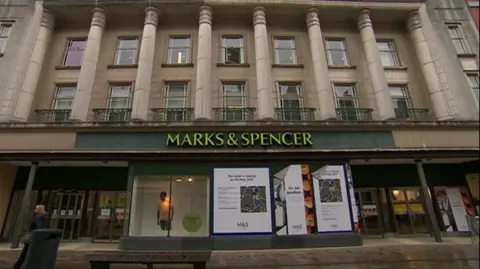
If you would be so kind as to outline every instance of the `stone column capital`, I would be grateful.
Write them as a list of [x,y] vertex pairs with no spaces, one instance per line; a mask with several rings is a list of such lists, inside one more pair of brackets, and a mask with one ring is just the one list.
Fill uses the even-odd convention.
[[409,33],[410,33],[415,30],[421,28],[421,22],[420,17],[418,11],[413,11],[415,12],[410,13],[409,17],[407,20],[407,29]]
[[316,8],[312,8],[307,11],[306,19],[307,27],[308,28],[312,27],[310,26],[318,25],[318,26],[320,25],[319,20],[319,10]]
[[158,19],[161,14],[160,10],[152,6],[149,6],[145,8],[145,25],[150,24],[155,26],[155,28],[158,24]]
[[265,24],[266,26],[266,9],[262,6],[256,6],[253,10],[253,23],[254,25],[259,24]]
[[44,9],[43,12],[41,20],[41,27],[44,27],[50,30],[51,31],[53,31],[55,22],[55,15],[52,11],[48,9]]
[[102,28],[106,27],[105,26],[106,20],[106,10],[103,8],[99,7],[95,7],[92,11],[93,15],[91,23],[92,26],[98,26]]
[[359,29],[362,29],[366,27],[372,27],[372,25],[370,17],[370,10],[368,9],[365,9],[361,10],[357,19],[357,22]]
[[212,23],[213,15],[213,11],[211,7],[206,5],[203,5],[199,10],[199,24],[206,23],[211,25]]

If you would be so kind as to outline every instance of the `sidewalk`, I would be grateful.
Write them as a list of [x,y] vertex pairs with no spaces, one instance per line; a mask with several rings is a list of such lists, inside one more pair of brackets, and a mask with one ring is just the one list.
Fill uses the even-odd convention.
[[[446,264],[454,262],[461,263],[468,261],[477,262],[475,267],[468,267],[462,266],[457,268],[478,268],[479,252],[479,244],[472,244],[470,238],[458,237],[444,238],[444,243],[434,243],[432,238],[404,238],[364,239],[364,246],[358,247],[325,248],[313,249],[298,249],[251,251],[213,251],[212,260],[208,264],[208,268],[258,268],[267,267],[274,268],[297,269],[320,268],[316,266],[328,266],[323,268],[339,269],[344,268],[366,268],[364,267],[345,267],[345,264],[375,264],[379,266],[383,264],[393,264],[386,267],[367,267],[371,268],[410,268],[408,267],[394,267],[393,263],[409,262],[414,261],[418,262],[431,261],[442,264],[451,269],[456,268]],[[64,243],[60,247],[57,264],[57,269],[88,269],[89,265],[84,260],[84,255],[96,250],[109,250],[114,251],[118,248],[116,244]],[[11,267],[20,251],[9,249],[9,244],[0,244],[0,269]],[[112,266],[112,268],[125,268],[132,269],[145,267],[130,265],[126,266]],[[158,265],[154,268],[188,268],[190,267],[169,265],[163,267]],[[426,266],[418,267],[414,268],[427,268]],[[436,269],[437,265],[431,267]]]

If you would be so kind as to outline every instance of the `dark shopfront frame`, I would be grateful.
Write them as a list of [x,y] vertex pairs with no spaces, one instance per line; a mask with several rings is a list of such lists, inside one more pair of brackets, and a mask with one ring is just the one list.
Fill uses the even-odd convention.
[[[374,151],[368,150],[312,150],[306,151],[280,150],[273,152],[266,152],[262,150],[251,150],[247,152],[217,151],[214,155],[209,151],[198,150],[186,151],[144,152],[103,152],[87,151],[47,153],[31,152],[1,152],[0,161],[69,161],[127,161],[132,164],[149,164],[176,165],[186,163],[201,165],[244,166],[252,164],[256,166],[261,163],[290,164],[294,163],[317,164],[345,164],[351,160],[380,159],[409,159],[413,160],[443,158],[479,158],[478,149],[453,150],[443,149],[387,149]],[[135,237],[123,236],[120,242],[120,249],[158,249],[160,245],[172,249],[196,249],[202,248],[211,249],[240,249],[291,248],[335,246],[346,246],[345,242],[356,236],[356,245],[362,244],[360,235],[352,233],[345,238],[340,234],[328,234],[320,236],[274,236],[257,236],[253,237],[239,236],[223,236],[219,241],[215,242],[216,237],[198,238],[165,238]],[[131,193],[127,193],[128,201],[129,207],[131,202]],[[131,179],[132,172],[130,172],[128,183],[134,183]],[[129,217],[130,211],[125,214]]]

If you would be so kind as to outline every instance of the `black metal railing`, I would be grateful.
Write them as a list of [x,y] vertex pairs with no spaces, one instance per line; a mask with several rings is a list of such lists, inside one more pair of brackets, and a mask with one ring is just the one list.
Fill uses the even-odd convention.
[[39,123],[53,123],[68,122],[69,120],[70,115],[71,111],[70,109],[51,109],[47,110],[37,110],[35,111],[36,115],[35,121]]
[[314,108],[276,108],[275,111],[275,119],[277,120],[290,121],[311,121],[315,120],[315,113],[316,109]]
[[96,122],[126,122],[130,120],[131,118],[131,109],[93,109],[93,121]]
[[401,120],[405,120],[420,121],[427,120],[429,110],[427,109],[418,109],[412,108],[414,109],[395,109],[395,111],[396,119]]
[[213,109],[214,115],[214,119],[218,121],[250,121],[254,120],[254,118],[255,108],[215,108]]
[[193,117],[193,113],[194,109],[192,108],[153,108],[155,109],[151,109],[152,113],[152,120],[156,122],[173,121],[191,121]]
[[338,120],[351,121],[372,121],[372,115],[373,109],[365,108],[337,108],[336,110],[337,118]]

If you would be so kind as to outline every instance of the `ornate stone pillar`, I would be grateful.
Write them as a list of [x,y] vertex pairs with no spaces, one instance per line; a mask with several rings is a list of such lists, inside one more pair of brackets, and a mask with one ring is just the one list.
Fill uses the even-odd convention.
[[316,84],[316,89],[318,97],[319,107],[317,119],[322,120],[336,119],[335,102],[328,73],[328,64],[325,52],[325,49],[319,21],[318,10],[314,8],[308,10],[306,19],[313,65],[315,82]]
[[143,31],[138,63],[138,67],[133,98],[132,114],[131,118],[134,120],[146,121],[148,116],[149,101],[151,85],[156,38],[159,10],[151,6],[146,8],[145,22]]
[[14,114],[14,121],[26,122],[28,119],[32,108],[32,104],[35,96],[45,57],[51,38],[54,27],[55,18],[53,13],[47,9],[44,9],[38,34],[35,43],[30,61],[28,65],[24,82],[20,92],[19,97]]
[[83,60],[79,75],[75,96],[71,111],[70,120],[77,121],[83,121],[87,120],[91,95],[96,73],[96,68],[99,56],[101,42],[106,20],[105,9],[96,6],[93,10],[93,16],[83,57]]
[[414,46],[416,55],[421,67],[422,72],[425,79],[434,111],[437,120],[449,120],[453,119],[449,110],[449,108],[441,86],[440,80],[438,76],[425,36],[423,32],[421,23],[418,11],[414,11],[409,17],[407,23],[407,28]]
[[266,20],[266,10],[263,6],[258,6],[253,9],[253,22],[254,26],[255,48],[256,70],[256,76],[257,96],[258,100],[257,109],[259,119],[264,120],[269,120],[274,118],[274,111],[271,74],[271,69]]
[[199,14],[199,32],[198,43],[197,60],[196,77],[195,100],[195,120],[207,120],[211,119],[211,93],[212,89],[211,87],[212,41],[212,9],[208,6],[201,6]]
[[360,12],[358,19],[358,25],[365,53],[365,55],[374,93],[378,108],[379,115],[381,120],[392,119],[396,117],[391,96],[389,90],[388,85],[378,49],[375,35],[370,17],[370,12],[367,8]]

